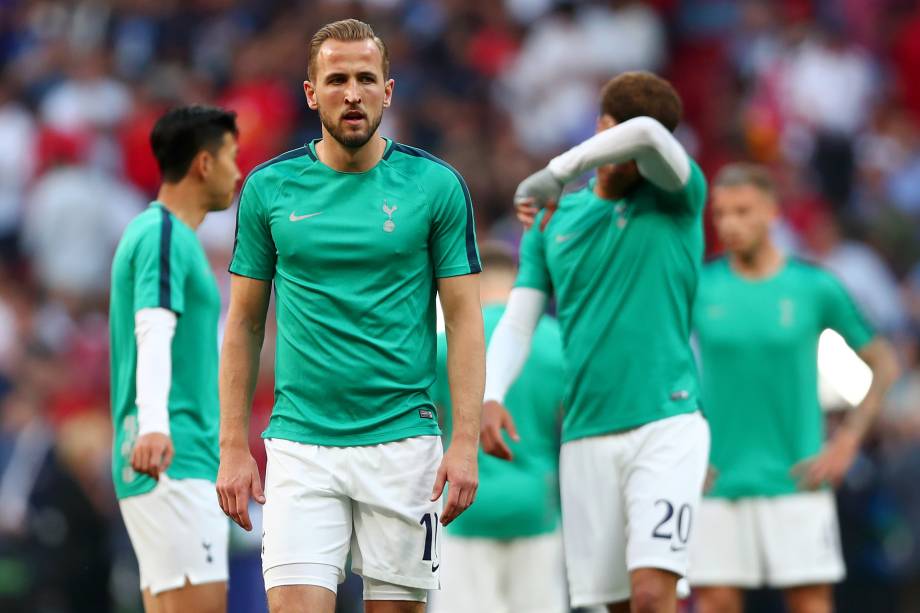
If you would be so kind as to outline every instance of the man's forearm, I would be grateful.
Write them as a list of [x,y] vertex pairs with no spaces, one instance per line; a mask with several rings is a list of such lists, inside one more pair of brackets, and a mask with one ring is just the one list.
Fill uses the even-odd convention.
[[258,374],[260,353],[264,335],[264,326],[248,325],[244,322],[229,320],[226,327],[220,365],[220,377],[219,386],[221,411],[220,430],[220,446],[248,445],[249,420],[253,396]]
[[869,390],[861,403],[848,415],[845,425],[848,431],[862,440],[871,428],[882,409],[884,400],[888,391],[899,376],[899,368],[894,350],[888,341],[881,339],[875,339],[865,351],[860,351],[860,356],[869,366],[873,375]]
[[466,440],[474,444],[478,444],[485,375],[485,353],[482,318],[479,308],[472,308],[454,324],[447,324],[447,360],[448,376],[453,408],[453,428],[452,441]]
[[583,173],[602,165],[636,160],[642,175],[656,185],[670,191],[678,190],[686,183],[690,173],[689,158],[683,148],[670,132],[657,121],[649,117],[637,117],[601,132],[552,160],[547,167],[560,182],[567,183]]

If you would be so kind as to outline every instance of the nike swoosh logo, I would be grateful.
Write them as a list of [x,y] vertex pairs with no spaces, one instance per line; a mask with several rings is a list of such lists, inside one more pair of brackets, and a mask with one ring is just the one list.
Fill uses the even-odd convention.
[[291,212],[289,219],[291,222],[295,222],[303,220],[312,217],[322,214],[322,211],[318,212],[304,215],[298,216],[293,212]]
[[672,544],[670,548],[672,552],[680,552],[686,550],[686,546],[676,547]]
[[440,565],[441,564],[435,565],[433,563],[432,568],[432,572],[436,572],[439,569]]
[[557,235],[556,238],[556,243],[563,243],[575,237],[577,235],[575,234],[566,234],[562,235]]

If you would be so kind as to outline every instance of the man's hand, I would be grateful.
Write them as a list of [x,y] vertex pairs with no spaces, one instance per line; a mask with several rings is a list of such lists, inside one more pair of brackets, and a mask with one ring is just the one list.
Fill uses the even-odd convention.
[[844,427],[839,429],[832,439],[818,455],[798,463],[791,470],[792,475],[797,478],[801,487],[810,490],[816,489],[827,483],[834,487],[839,486],[856,457],[860,447],[860,437]]
[[136,472],[144,474],[156,479],[168,469],[174,456],[174,449],[169,435],[158,432],[152,432],[140,436],[135,443],[131,458],[131,466]]
[[719,474],[719,472],[717,468],[710,463],[707,468],[707,472],[704,480],[703,493],[707,494],[711,492],[715,486],[715,484]]
[[471,443],[464,441],[453,441],[444,456],[438,471],[431,498],[433,502],[442,495],[445,485],[449,483],[448,494],[448,499],[441,515],[441,524],[446,526],[464,511],[473,503],[478,486],[478,463],[477,456],[478,450],[475,442]]
[[217,479],[217,493],[220,506],[224,513],[245,530],[251,531],[252,527],[248,512],[248,504],[250,496],[260,504],[264,504],[265,500],[257,465],[248,448],[240,447],[221,448],[220,464]]
[[547,167],[525,178],[518,186],[514,196],[515,204],[528,200],[532,200],[532,204],[538,208],[543,208],[551,202],[558,202],[562,193],[564,186],[552,173]]
[[498,402],[491,400],[484,403],[482,412],[480,437],[483,450],[490,455],[509,461],[513,459],[513,455],[502,434],[502,430],[506,430],[511,438],[516,442],[520,440],[514,423],[509,411]]

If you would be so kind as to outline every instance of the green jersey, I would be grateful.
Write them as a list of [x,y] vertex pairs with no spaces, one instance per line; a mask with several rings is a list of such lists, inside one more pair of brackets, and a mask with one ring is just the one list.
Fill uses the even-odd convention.
[[[520,442],[508,441],[515,458],[510,462],[479,452],[479,487],[474,504],[448,526],[447,531],[454,536],[505,539],[526,537],[553,532],[557,527],[560,515],[558,477],[560,422],[564,389],[562,377],[563,366],[559,326],[553,318],[544,315],[534,333],[531,352],[520,376],[508,391],[505,404],[513,417],[521,438]],[[438,337],[438,379],[432,391],[437,405],[444,410],[445,440],[449,441],[451,403],[447,375],[447,344],[444,335]],[[483,314],[487,342],[505,310],[501,304],[484,307]]]
[[156,486],[156,480],[132,470],[130,460],[138,430],[136,395],[137,346],[135,336],[135,313],[144,308],[165,308],[179,315],[171,347],[171,382],[168,399],[169,425],[175,456],[166,474],[173,479],[195,478],[215,481],[218,467],[218,351],[217,328],[221,305],[219,290],[205,252],[194,231],[159,203],[155,202],[128,225],[118,245],[112,266],[110,306],[110,340],[111,402],[114,436],[112,469],[116,495],[123,498],[148,492]]
[[435,379],[436,279],[480,272],[471,199],[462,177],[446,163],[420,150],[388,141],[384,156],[374,168],[362,173],[339,172],[319,161],[314,142],[258,166],[245,181],[241,194],[236,241],[230,272],[275,283],[277,329],[274,409],[264,437],[331,446],[371,445],[440,432],[429,390]]
[[711,463],[719,472],[711,496],[730,498],[783,495],[796,492],[797,486],[789,471],[794,464],[819,452],[824,439],[823,419],[818,400],[817,349],[820,332],[829,328],[839,332],[851,347],[858,350],[870,342],[874,333],[842,285],[828,272],[797,260],[790,260],[773,277],[757,280],[746,279],[734,273],[727,258],[717,260],[704,268],[694,311],[694,327],[699,340],[704,406],[711,430]]
[[704,249],[702,213],[706,197],[705,177],[693,161],[687,184],[678,192],[666,192],[645,180],[622,199],[612,201],[599,198],[593,191],[594,180],[586,188],[563,197],[558,209],[541,231],[540,227],[545,212],[541,212],[532,228],[523,237],[520,252],[520,271],[515,285],[555,293],[567,367],[566,413],[563,425],[563,441],[625,430],[699,408],[697,370],[689,342],[691,311]]

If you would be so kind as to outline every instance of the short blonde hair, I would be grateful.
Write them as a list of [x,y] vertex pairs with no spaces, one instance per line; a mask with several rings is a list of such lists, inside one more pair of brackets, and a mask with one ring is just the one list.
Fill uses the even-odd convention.
[[745,162],[738,162],[725,165],[717,174],[713,183],[713,187],[730,187],[751,186],[761,191],[774,200],[777,196],[777,189],[770,170],[764,166]]
[[382,69],[385,80],[389,75],[389,57],[386,45],[374,32],[369,24],[355,19],[346,19],[327,24],[315,33],[311,40],[310,47],[308,69],[308,79],[314,79],[316,71],[316,62],[321,45],[328,40],[333,40],[349,42],[354,41],[372,40],[380,51],[382,58]]

